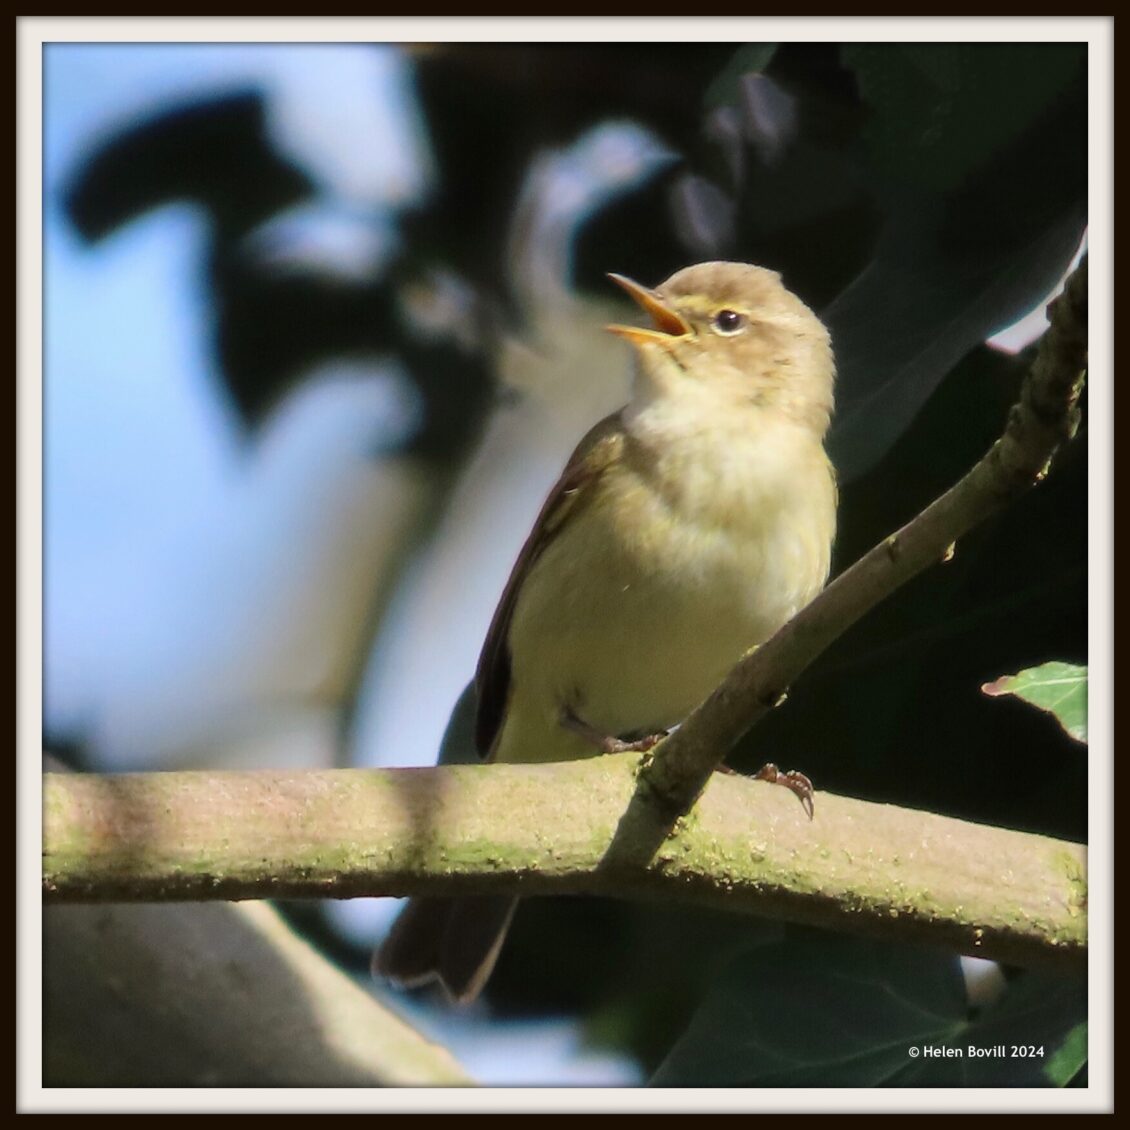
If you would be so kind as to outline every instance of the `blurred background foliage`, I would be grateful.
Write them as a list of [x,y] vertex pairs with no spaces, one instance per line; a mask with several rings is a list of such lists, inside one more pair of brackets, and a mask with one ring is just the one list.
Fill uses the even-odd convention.
[[[1078,254],[1087,221],[1087,58],[1084,44],[654,44],[452,45],[350,49],[394,58],[409,95],[401,117],[425,172],[377,195],[280,144],[279,106],[260,75],[167,91],[89,135],[47,190],[65,235],[89,255],[150,212],[188,201],[203,220],[197,279],[208,394],[224,405],[239,467],[263,457],[273,428],[334,365],[387,390],[355,436],[358,457],[310,501],[311,484],[340,455],[340,435],[319,432],[302,470],[274,482],[275,504],[309,516],[226,542],[195,526],[155,568],[178,578],[148,615],[162,655],[179,652],[202,622],[215,625],[192,673],[135,658],[117,689],[78,695],[52,664],[81,682],[85,669],[51,619],[73,582],[88,605],[102,600],[95,584],[53,580],[48,524],[48,745],[82,767],[280,762],[308,764],[428,761],[456,689],[468,676],[496,595],[543,492],[579,434],[624,395],[628,359],[599,330],[618,310],[603,273],[613,270],[653,284],[689,261],[729,257],[772,266],[831,326],[839,364],[838,411],[830,443],[843,487],[836,570],[916,514],[981,456],[1000,431],[1034,352],[994,336],[1039,308]],[[699,910],[570,898],[524,904],[480,1011],[458,1020],[476,1041],[503,1020],[566,1017],[619,1065],[613,1078],[671,1085],[1051,1085],[1084,1080],[1084,985],[1047,985],[1011,970],[988,1001],[971,1002],[954,957],[875,945]],[[982,683],[1051,660],[1087,662],[1087,453],[1085,425],[1046,482],[877,609],[826,653],[730,760],[740,770],[771,761],[805,770],[822,789],[1075,840],[1086,839],[1086,753],[1039,710],[981,694]],[[980,1062],[975,1075],[879,1054],[892,1041],[968,1044],[1035,1041],[1023,1006],[1041,997],[1040,1060]],[[346,968],[364,978],[375,922],[308,905],[287,908],[293,922]],[[403,160],[405,147],[343,98],[330,112],[351,153],[376,166]],[[178,579],[192,554],[255,590],[218,618],[204,589]],[[373,718],[394,701],[432,726],[393,741]],[[49,397],[47,507],[66,478],[67,440],[53,438]],[[48,284],[48,386],[64,379],[52,366],[52,320],[64,336],[73,312]],[[269,600],[256,564],[302,568]],[[408,1005],[445,1039],[443,1006],[425,994]],[[547,1056],[531,1069],[541,1081],[605,1079],[567,1074]],[[521,1082],[518,1065],[499,1060],[479,1077]],[[55,48],[54,74],[80,71],[84,57]],[[295,719],[306,709],[320,712],[313,731]],[[206,49],[180,46],[182,67]],[[283,743],[297,727],[310,741]]]

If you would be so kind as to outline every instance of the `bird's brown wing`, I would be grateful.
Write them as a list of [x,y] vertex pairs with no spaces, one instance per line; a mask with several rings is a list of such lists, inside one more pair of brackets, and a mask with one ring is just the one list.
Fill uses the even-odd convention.
[[567,516],[592,497],[592,490],[605,470],[619,456],[624,440],[620,412],[599,421],[581,440],[543,505],[531,531],[519,554],[500,599],[485,639],[476,671],[477,706],[475,741],[480,757],[488,757],[501,728],[510,692],[511,668],[508,638],[513,613],[523,583],[531,568],[559,530]]

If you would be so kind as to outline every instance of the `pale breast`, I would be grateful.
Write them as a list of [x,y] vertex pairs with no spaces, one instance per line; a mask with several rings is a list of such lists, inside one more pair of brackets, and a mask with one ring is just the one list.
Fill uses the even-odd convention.
[[592,726],[611,736],[653,732],[679,723],[714,687],[745,652],[765,639],[819,591],[827,576],[835,496],[820,449],[821,471],[814,489],[783,497],[779,474],[737,477],[715,463],[699,491],[687,472],[704,464],[692,458],[688,467],[668,467],[672,481],[638,473],[626,464],[605,476],[590,504],[555,538],[532,569],[518,600],[509,639],[512,662],[512,714],[522,715],[522,743],[540,742],[555,757],[581,756],[590,751],[559,732],[558,717],[566,704]]

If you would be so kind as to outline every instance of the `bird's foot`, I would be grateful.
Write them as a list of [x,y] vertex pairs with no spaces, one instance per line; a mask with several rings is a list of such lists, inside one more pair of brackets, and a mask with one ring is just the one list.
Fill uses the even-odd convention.
[[774,763],[768,763],[753,775],[753,779],[781,785],[794,792],[811,821],[814,816],[814,789],[812,783],[808,777],[796,770],[781,772]]
[[561,724],[578,735],[604,753],[633,752],[646,752],[667,736],[669,731],[663,731],[647,735],[639,739],[629,740],[604,734],[579,717],[570,707],[564,707],[561,714]]
[[657,733],[650,734],[636,740],[628,740],[611,737],[605,737],[601,743],[602,752],[645,752],[651,749],[668,735],[668,731],[662,731]]

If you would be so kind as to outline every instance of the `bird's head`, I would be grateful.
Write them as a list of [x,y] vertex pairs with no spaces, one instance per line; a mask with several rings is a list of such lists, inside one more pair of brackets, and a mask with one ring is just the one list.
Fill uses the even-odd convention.
[[653,290],[617,274],[609,275],[652,317],[652,328],[612,325],[607,329],[632,344],[638,356],[637,389],[647,395],[675,395],[693,389],[740,407],[752,404],[806,424],[823,436],[832,411],[834,367],[828,330],[805,304],[782,285],[779,273],[753,265],[731,262],[708,262],[681,269]]

